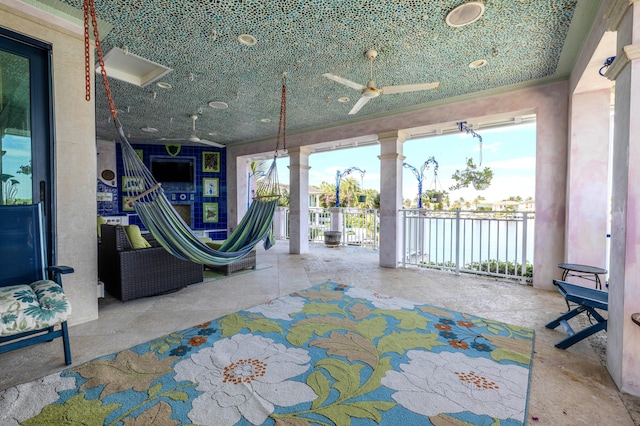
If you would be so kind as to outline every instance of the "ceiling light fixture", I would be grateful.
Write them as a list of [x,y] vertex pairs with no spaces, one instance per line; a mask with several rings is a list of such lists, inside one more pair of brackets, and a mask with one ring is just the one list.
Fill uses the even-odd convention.
[[[142,87],[145,87],[161,78],[173,70],[169,68],[136,55],[126,50],[121,49],[117,47],[114,47],[104,55],[104,66],[109,77]],[[95,68],[95,73],[100,74],[102,69],[98,64]]]
[[268,118],[262,118],[260,121],[264,123],[269,123],[271,120]]
[[337,100],[342,103],[346,103],[350,101],[350,98],[346,97],[339,97]]
[[452,27],[461,27],[472,23],[478,20],[483,15],[485,8],[484,4],[476,1],[468,2],[454,8],[446,17],[446,23]]
[[220,101],[211,101],[207,104],[211,107],[217,109],[226,109],[228,108],[228,104],[224,102]]
[[154,133],[158,131],[158,129],[152,127],[146,126],[141,128],[142,131],[150,133]]
[[256,44],[257,43],[257,39],[253,36],[249,34],[242,34],[237,37],[237,38],[240,43],[247,46],[252,46]]
[[479,59],[479,60],[472,61],[469,65],[469,68],[474,69],[480,68],[484,66],[488,63],[487,60],[483,59]]
[[165,82],[157,82],[156,85],[161,88],[164,89],[171,89],[172,87],[173,86],[169,83]]

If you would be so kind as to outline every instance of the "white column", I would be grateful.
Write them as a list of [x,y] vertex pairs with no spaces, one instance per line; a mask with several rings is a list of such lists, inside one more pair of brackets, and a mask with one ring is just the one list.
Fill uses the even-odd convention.
[[289,167],[290,171],[290,228],[289,233],[290,239],[290,243],[289,253],[294,254],[309,253],[309,211],[308,198],[309,176],[309,159],[310,149],[303,147],[288,148],[290,163]]
[[[597,91],[577,94],[572,96],[568,162],[567,225],[567,241],[565,245],[566,255],[562,260],[568,262],[606,268],[607,242],[607,232],[609,205],[608,175],[609,169],[611,88]],[[593,286],[585,281],[585,285]]]
[[631,313],[640,312],[640,169],[640,122],[638,118],[640,110],[640,2],[634,0],[629,7],[629,2],[618,2],[617,6],[625,13],[617,31],[618,52],[614,62],[607,71],[606,76],[615,80],[615,112],[613,154],[611,241],[607,343],[607,367],[614,381],[621,391],[640,397],[640,327],[631,321]]
[[286,239],[286,212],[285,207],[277,206],[274,215],[273,224],[273,228],[274,238],[277,240],[282,240]]
[[403,152],[403,143],[406,139],[406,135],[399,131],[377,134],[380,145],[380,154],[379,158],[381,163],[380,188],[380,241],[379,264],[384,267],[397,268],[401,260],[403,239],[401,218],[399,211],[402,207],[402,164],[404,159]]
[[[234,229],[246,213],[248,209],[247,203],[249,191],[249,184],[250,162],[247,158],[241,157],[236,157],[234,161],[230,161],[231,159],[227,158],[227,215],[227,228],[229,232]],[[235,198],[231,197],[235,194]]]

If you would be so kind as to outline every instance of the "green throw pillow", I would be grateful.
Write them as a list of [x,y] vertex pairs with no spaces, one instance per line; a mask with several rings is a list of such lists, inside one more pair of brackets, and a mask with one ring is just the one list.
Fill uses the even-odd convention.
[[151,247],[150,243],[142,237],[139,227],[136,225],[129,225],[125,227],[125,231],[129,239],[131,244],[134,249],[148,248]]
[[101,225],[103,224],[107,224],[107,221],[101,216],[97,216],[97,230],[98,238],[101,238]]

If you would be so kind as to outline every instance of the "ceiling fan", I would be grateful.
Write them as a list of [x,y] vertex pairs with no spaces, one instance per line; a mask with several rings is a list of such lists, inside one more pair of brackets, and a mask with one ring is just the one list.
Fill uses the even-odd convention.
[[195,123],[199,116],[193,113],[190,117],[192,121],[192,132],[189,137],[185,138],[161,138],[157,140],[162,141],[186,141],[194,143],[198,143],[202,144],[216,147],[221,148],[226,148],[226,146],[222,144],[204,139],[200,138],[198,135],[198,131],[196,130]]
[[361,92],[361,97],[348,114],[355,114],[370,100],[382,94],[393,94],[434,89],[439,87],[440,82],[434,82],[417,84],[386,86],[379,89],[375,86],[372,69],[373,60],[377,57],[378,52],[374,49],[370,49],[364,53],[364,57],[370,61],[370,79],[367,86],[362,85],[336,75],[332,73],[324,73],[323,76],[344,85],[352,88]]

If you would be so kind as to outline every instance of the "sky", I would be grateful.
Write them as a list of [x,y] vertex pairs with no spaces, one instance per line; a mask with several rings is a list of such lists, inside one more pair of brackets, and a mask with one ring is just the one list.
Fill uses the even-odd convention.
[[[429,158],[434,156],[439,165],[435,189],[446,191],[452,201],[462,198],[468,202],[480,196],[489,201],[501,201],[513,196],[519,196],[523,199],[535,196],[535,123],[528,123],[497,128],[480,129],[476,131],[482,138],[482,167],[490,167],[494,174],[491,185],[488,189],[479,191],[469,187],[453,191],[448,190],[455,182],[451,177],[456,171],[465,168],[467,158],[472,158],[477,165],[480,160],[480,140],[466,133],[457,133],[410,140],[404,143],[403,150],[405,161],[419,170],[423,163]],[[342,172],[351,167],[358,167],[366,172],[361,182],[361,173],[356,171],[347,176],[355,178],[366,189],[375,189],[379,191],[380,183],[380,149],[379,144],[342,150],[311,154],[309,158],[309,185],[317,186],[324,181],[335,185],[336,171]],[[416,199],[418,192],[418,181],[411,169],[403,168],[403,199]],[[281,158],[277,164],[280,183],[289,184],[288,158]],[[423,191],[434,189],[433,166],[424,172]]]
[[11,135],[6,135],[2,140],[2,150],[7,151],[7,156],[2,158],[2,173],[11,175],[21,183],[17,185],[18,191],[15,198],[24,199],[30,199],[32,195],[31,177],[26,175],[17,173],[21,166],[28,165],[31,158],[31,146],[29,138],[19,137]]

